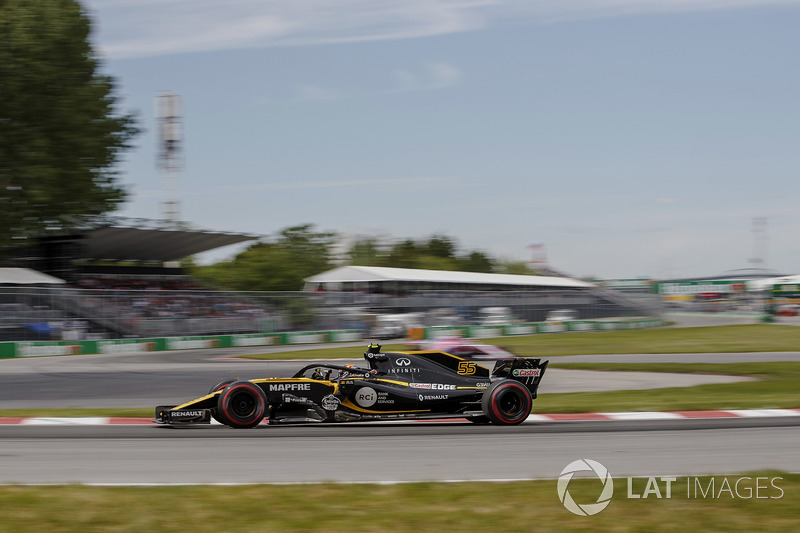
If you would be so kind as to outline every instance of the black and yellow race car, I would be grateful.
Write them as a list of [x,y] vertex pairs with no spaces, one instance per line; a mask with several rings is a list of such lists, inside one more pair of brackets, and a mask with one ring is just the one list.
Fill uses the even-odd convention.
[[371,344],[363,355],[369,367],[316,363],[305,366],[288,378],[275,377],[245,381],[224,381],[212,387],[208,394],[177,406],[157,406],[154,422],[167,425],[208,424],[212,420],[236,428],[252,428],[266,419],[272,424],[320,422],[344,422],[376,420],[465,418],[473,422],[507,425],[519,424],[529,416],[540,383],[549,362],[540,359],[518,357],[496,361],[492,370],[466,359],[440,351],[382,352],[380,345]]

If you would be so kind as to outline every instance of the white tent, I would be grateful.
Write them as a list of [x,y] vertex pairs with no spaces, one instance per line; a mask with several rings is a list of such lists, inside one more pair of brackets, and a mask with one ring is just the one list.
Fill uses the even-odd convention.
[[66,284],[64,280],[30,269],[24,268],[0,268],[0,284],[29,285],[45,285]]
[[343,283],[396,282],[448,284],[495,286],[507,286],[554,289],[590,288],[595,285],[577,279],[549,276],[516,275],[416,269],[385,267],[342,266],[305,279],[306,283],[312,288],[321,284],[334,288]]
[[786,276],[770,278],[764,278],[747,281],[747,289],[750,291],[760,291],[771,290],[775,285],[790,284],[800,284],[800,275],[789,275],[791,276]]

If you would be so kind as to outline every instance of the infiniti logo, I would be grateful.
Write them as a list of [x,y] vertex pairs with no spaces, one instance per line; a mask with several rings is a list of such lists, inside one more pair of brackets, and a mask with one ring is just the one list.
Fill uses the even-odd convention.
[[395,360],[395,364],[398,366],[409,366],[411,363],[410,359],[406,358],[399,358]]

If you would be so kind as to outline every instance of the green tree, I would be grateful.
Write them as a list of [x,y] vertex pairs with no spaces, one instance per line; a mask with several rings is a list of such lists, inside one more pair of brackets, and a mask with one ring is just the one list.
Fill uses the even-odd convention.
[[451,258],[447,258],[431,255],[423,255],[418,257],[416,263],[418,268],[428,270],[434,270],[455,271],[459,269],[455,260]]
[[411,238],[394,245],[385,260],[383,266],[387,266],[401,268],[420,268],[419,258],[422,254],[417,244]]
[[359,266],[381,266],[384,256],[379,248],[376,240],[372,238],[360,239],[353,244],[348,252],[349,264]]
[[194,276],[217,287],[230,290],[251,291],[297,291],[303,288],[305,278],[324,271],[330,268],[330,248],[334,241],[334,234],[314,232],[311,225],[303,225],[284,229],[274,241],[257,243],[237,255],[233,260],[212,265],[196,267],[191,271]]
[[68,227],[80,224],[85,218],[113,211],[125,199],[125,191],[116,182],[115,164],[137,131],[133,116],[116,114],[113,79],[99,73],[99,64],[89,41],[91,24],[85,10],[75,0],[0,0],[0,249],[7,250],[12,244],[24,244],[50,226]]
[[421,247],[424,254],[431,256],[451,259],[455,257],[457,247],[454,240],[446,236],[433,236],[423,245]]
[[495,271],[494,261],[487,255],[481,252],[474,251],[465,257],[459,259],[458,264],[459,270],[471,272],[491,273]]
[[382,248],[374,238],[367,238],[357,241],[348,252],[349,264],[360,266],[386,266],[404,268],[411,268],[489,273],[504,273],[533,275],[537,273],[524,262],[503,262],[477,250],[459,254],[456,242],[453,238],[442,235],[436,235],[428,239],[416,241],[409,238],[398,242],[388,249]]
[[282,230],[276,243],[279,248],[289,253],[295,264],[290,267],[305,277],[322,272],[330,268],[330,248],[335,242],[336,234],[328,232],[315,232],[311,224],[290,227]]

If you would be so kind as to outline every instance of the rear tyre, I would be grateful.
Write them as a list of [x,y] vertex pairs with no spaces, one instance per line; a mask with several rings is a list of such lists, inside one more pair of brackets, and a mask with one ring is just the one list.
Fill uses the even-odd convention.
[[227,380],[219,383],[214,386],[210,389],[208,394],[212,394],[223,389],[235,381],[236,380]]
[[267,406],[265,394],[261,388],[249,381],[237,381],[229,385],[223,390],[218,399],[216,419],[222,423],[235,428],[249,428],[257,426],[264,418]]
[[503,425],[514,425],[523,422],[531,414],[532,400],[531,394],[525,386],[514,380],[504,379],[493,383],[483,394],[481,404],[484,415],[494,424]]
[[[208,394],[212,394],[223,389],[236,380],[226,380],[217,384],[210,389]],[[217,409],[212,409],[211,414],[212,418],[219,423],[225,425],[226,423],[217,416]]]

